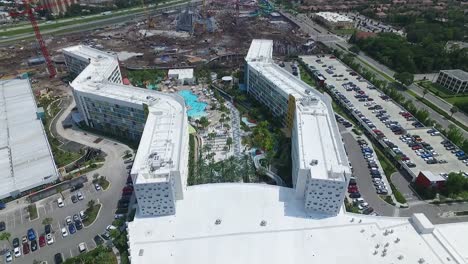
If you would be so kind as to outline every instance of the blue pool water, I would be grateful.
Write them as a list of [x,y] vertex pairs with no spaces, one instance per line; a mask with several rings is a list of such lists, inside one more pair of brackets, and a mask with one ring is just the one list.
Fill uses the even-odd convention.
[[183,97],[186,104],[189,108],[187,111],[188,116],[193,118],[197,118],[206,115],[205,109],[207,105],[207,104],[202,102],[198,102],[198,97],[190,91],[188,90],[185,90],[177,92]]

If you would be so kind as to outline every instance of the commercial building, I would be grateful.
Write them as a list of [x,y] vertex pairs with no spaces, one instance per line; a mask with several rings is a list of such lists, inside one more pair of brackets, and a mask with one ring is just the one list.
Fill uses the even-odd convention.
[[[423,214],[416,214],[409,218],[397,218],[349,214],[335,207],[341,207],[347,181],[350,171],[329,99],[296,78],[289,78],[290,74],[274,64],[271,58],[273,45],[270,40],[254,40],[246,58],[246,79],[249,92],[284,119],[286,124],[291,121],[293,176],[294,188],[261,184],[227,183],[190,186],[183,190],[184,197],[176,203],[177,214],[150,218],[138,213],[133,221],[128,223],[128,242],[131,263],[143,264],[157,262],[166,263],[271,263],[275,264],[292,263],[434,263],[439,264],[466,263],[468,256],[466,249],[468,224],[433,225]],[[269,98],[279,99],[270,103]]]
[[440,84],[443,87],[455,93],[468,93],[468,73],[464,71],[459,69],[454,69],[456,70],[441,70],[438,76],[436,83]]
[[38,116],[38,110],[29,80],[12,79],[12,80],[0,80],[0,178],[1,182],[0,187],[0,199],[11,196],[16,196],[23,192],[38,186],[55,182],[59,178],[59,173],[54,162],[53,155],[41,120]]
[[293,185],[296,190],[297,198],[303,200],[306,209],[317,212],[335,214],[339,213],[344,197],[345,189],[351,173],[348,161],[331,105],[330,99],[326,97],[279,66],[275,64],[272,57],[273,47],[273,40],[253,40],[246,58],[245,74],[248,93],[269,108],[275,116],[282,118],[284,125],[290,129],[291,133],[292,148],[291,152]]
[[352,263],[368,263],[377,264],[400,263],[463,264],[467,263],[468,253],[466,249],[468,228],[468,223],[434,225],[423,215],[415,215],[411,218],[372,216],[344,213],[334,216],[326,216],[305,211],[301,200],[296,199],[294,189],[284,187],[258,184],[229,183],[190,186],[185,193],[185,198],[177,203],[177,214],[153,218],[135,216],[134,221],[128,223],[128,240],[131,263],[136,264],[165,263],[178,263],[231,264],[238,263],[253,264],[263,263],[276,264],[293,263],[298,264],[321,263],[333,264]]
[[350,29],[354,27],[354,21],[346,16],[338,13],[330,12],[319,12],[313,14],[313,18],[330,29]]
[[75,4],[79,1],[73,0],[63,0],[65,1],[57,0],[40,0],[40,3],[43,5],[47,6],[51,12],[53,16],[61,15],[65,14],[67,11],[69,6],[73,4]]
[[168,78],[175,80],[176,80],[177,84],[182,85],[190,85],[194,84],[195,80],[194,75],[194,69],[192,68],[189,68],[185,69],[169,69],[168,74]]
[[422,187],[427,188],[434,188],[439,189],[444,188],[446,180],[445,178],[440,175],[435,174],[430,171],[420,171],[418,175],[415,180],[415,184]]
[[[91,127],[99,130],[133,140],[140,140],[140,144],[135,158],[131,173],[141,216],[155,216],[175,214],[175,201],[182,199],[187,180],[188,146],[188,127],[186,110],[183,98],[176,94],[165,94],[151,90],[139,88],[121,84],[122,79],[116,58],[112,55],[84,46],[75,46],[63,50],[70,71],[78,74],[71,84],[76,104],[86,124]],[[79,68],[85,68],[79,73]]]

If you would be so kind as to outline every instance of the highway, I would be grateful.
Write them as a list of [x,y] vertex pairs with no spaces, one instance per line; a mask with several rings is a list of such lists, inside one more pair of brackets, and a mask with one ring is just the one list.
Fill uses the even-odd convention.
[[[127,9],[125,14],[110,17],[106,17],[102,15],[95,15],[98,16],[102,16],[102,19],[96,20],[80,23],[80,20],[84,20],[88,19],[93,16],[88,16],[84,18],[74,18],[71,20],[76,20],[77,24],[67,25],[50,29],[45,29],[41,30],[41,34],[44,36],[51,34],[55,36],[62,34],[68,34],[74,32],[82,31],[86,31],[104,26],[127,22],[133,20],[143,19],[146,13],[143,11],[131,13],[127,13]],[[175,9],[181,9],[185,8],[189,4],[196,5],[201,4],[202,0],[191,0],[190,2],[178,3],[165,6],[153,9],[149,8],[148,12],[159,14],[165,11]],[[0,39],[0,45],[4,45],[9,44],[16,43],[20,40],[34,38],[34,32],[32,31],[28,33],[20,34],[5,38],[5,36]],[[65,23],[70,21],[68,19],[64,21],[60,21],[60,23]],[[19,28],[23,28],[26,26],[22,26]],[[43,22],[42,25],[46,25]],[[0,32],[0,38],[2,35]],[[138,10],[137,8],[134,9]]]

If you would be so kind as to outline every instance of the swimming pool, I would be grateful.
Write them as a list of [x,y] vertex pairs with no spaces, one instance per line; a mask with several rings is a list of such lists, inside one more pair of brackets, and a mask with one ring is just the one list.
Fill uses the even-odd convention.
[[207,104],[202,102],[198,102],[198,97],[190,91],[188,90],[185,90],[177,92],[184,98],[185,104],[189,107],[187,113],[189,117],[196,118],[207,115],[206,114],[205,109],[207,105]]

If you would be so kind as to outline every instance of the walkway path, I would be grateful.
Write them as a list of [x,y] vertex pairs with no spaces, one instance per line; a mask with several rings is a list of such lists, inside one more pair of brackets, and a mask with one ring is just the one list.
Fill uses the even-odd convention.
[[286,186],[286,185],[281,177],[262,166],[261,167],[260,161],[261,159],[265,159],[264,153],[260,155],[257,155],[253,157],[254,163],[255,168],[258,170],[258,169],[263,168],[265,169],[265,175],[275,181],[278,186]]

